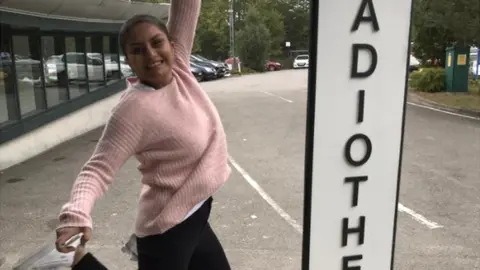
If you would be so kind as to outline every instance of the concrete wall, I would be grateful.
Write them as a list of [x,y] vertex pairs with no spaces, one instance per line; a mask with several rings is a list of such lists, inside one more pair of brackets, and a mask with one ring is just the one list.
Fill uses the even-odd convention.
[[79,136],[104,125],[110,114],[112,109],[117,103],[122,92],[116,94],[96,102],[55,121],[45,125],[13,140],[0,145],[0,171],[27,160],[52,148],[64,142]]

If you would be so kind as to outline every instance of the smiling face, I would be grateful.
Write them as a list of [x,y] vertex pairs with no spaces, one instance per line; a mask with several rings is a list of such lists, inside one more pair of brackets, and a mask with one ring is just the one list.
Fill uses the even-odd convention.
[[174,48],[173,44],[169,39],[166,33],[154,24],[146,22],[142,22],[135,25],[129,32],[128,38],[125,47],[125,53],[128,63],[139,79],[141,81],[157,89],[161,88],[171,82],[172,78],[172,67],[174,63]]

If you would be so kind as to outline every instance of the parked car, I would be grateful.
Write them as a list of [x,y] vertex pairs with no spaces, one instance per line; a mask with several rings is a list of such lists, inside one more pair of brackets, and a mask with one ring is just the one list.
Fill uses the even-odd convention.
[[412,55],[410,55],[409,64],[409,72],[417,71],[419,69],[420,65],[420,64],[419,60]]
[[278,62],[269,60],[269,61],[266,62],[264,66],[265,70],[274,71],[280,70],[282,67],[282,65]]
[[[78,52],[67,52],[69,53],[58,55],[53,55],[48,58],[46,62],[46,67],[47,65],[45,80],[51,83],[56,82],[65,83],[69,81],[86,81],[87,77],[87,73],[85,69],[85,57],[84,53]],[[94,53],[86,53],[87,59],[86,65],[87,67],[89,81],[104,81],[103,68],[103,61]],[[111,72],[106,68],[107,77],[110,77]],[[65,61],[67,63],[68,75],[65,71]]]
[[191,59],[190,60],[198,64],[199,63],[209,64],[211,66],[216,69],[217,74],[217,78],[221,78],[225,76],[227,72],[227,66],[223,63],[216,61],[210,60],[206,58],[199,55],[191,55]]
[[470,69],[472,76],[475,76],[477,73],[477,69],[479,69],[478,72],[479,77],[480,75],[479,63],[475,60],[473,60]]
[[309,55],[303,54],[301,55],[296,56],[293,62],[293,67],[294,69],[301,68],[308,68],[309,66]]
[[[126,77],[133,76],[133,71],[128,64],[124,55],[117,56],[119,55],[117,54],[104,54],[105,62],[105,69],[107,72],[107,74],[115,74],[115,77],[117,77],[118,72],[121,72],[120,73],[122,77]],[[119,71],[117,61],[119,58],[120,64],[120,71]],[[101,54],[99,54],[99,59],[101,59]]]
[[[30,57],[18,55],[14,55],[15,60],[15,64],[16,76],[20,80],[24,79],[32,81],[40,81],[41,75],[45,67],[41,67],[41,63],[39,60],[31,59]],[[2,78],[8,77],[12,71],[12,56],[7,52],[0,52],[0,71],[2,74]]]
[[197,79],[197,81],[202,81],[215,79],[217,78],[217,74],[215,68],[208,66],[207,66],[193,62],[190,62],[190,67],[192,72]]
[[197,80],[199,82],[203,81],[203,75],[204,77],[203,71],[202,69],[198,67],[191,63],[190,66],[190,70],[191,72]]
[[212,64],[214,65],[217,71],[217,75],[220,74],[220,76],[225,76],[230,75],[231,71],[230,67],[227,64],[220,61],[216,61],[214,60],[208,59],[200,55],[196,54],[194,56],[199,59]]

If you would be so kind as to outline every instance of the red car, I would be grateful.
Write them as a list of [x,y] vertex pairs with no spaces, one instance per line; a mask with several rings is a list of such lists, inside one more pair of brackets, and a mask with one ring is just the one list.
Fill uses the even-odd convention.
[[269,61],[266,62],[264,66],[265,70],[272,71],[280,70],[282,66],[281,65],[279,62],[269,60]]

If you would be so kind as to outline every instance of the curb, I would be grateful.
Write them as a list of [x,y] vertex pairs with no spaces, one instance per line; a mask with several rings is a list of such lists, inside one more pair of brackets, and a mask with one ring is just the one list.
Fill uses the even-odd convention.
[[480,120],[480,111],[451,107],[431,101],[413,93],[408,93],[408,95],[407,102],[411,103],[413,105],[418,105],[427,107],[440,111],[457,114],[461,116],[463,116]]

